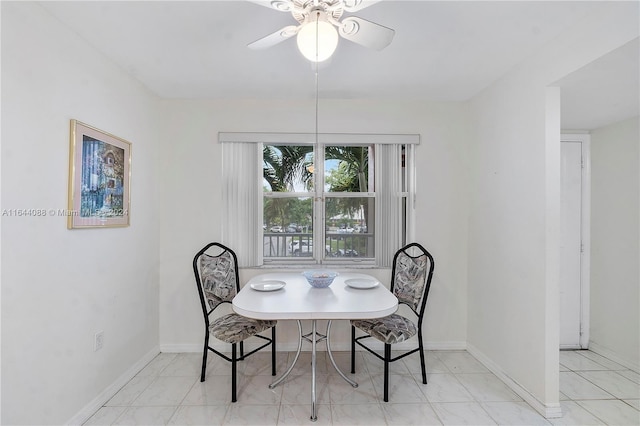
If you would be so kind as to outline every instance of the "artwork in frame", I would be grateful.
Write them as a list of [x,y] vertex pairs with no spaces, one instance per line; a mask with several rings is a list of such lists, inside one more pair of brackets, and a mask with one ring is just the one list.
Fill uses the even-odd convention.
[[130,185],[131,143],[115,136],[75,120],[71,120],[68,223],[68,229],[83,228],[122,227],[129,226],[130,208]]

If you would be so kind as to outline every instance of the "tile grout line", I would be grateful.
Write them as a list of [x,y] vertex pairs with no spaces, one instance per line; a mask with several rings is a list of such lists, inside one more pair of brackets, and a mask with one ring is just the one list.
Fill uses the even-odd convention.
[[[627,398],[629,402],[614,395],[587,377],[583,376],[584,373],[601,372],[613,373],[614,386],[619,380],[626,384],[631,383],[640,387],[635,381],[619,373],[619,371],[635,371],[630,369],[620,370],[613,369],[602,364],[582,354],[577,354],[590,362],[598,365],[602,365],[603,369],[591,370],[583,370],[570,368],[559,362],[560,368],[564,367],[568,371],[560,371],[560,373],[572,373],[590,385],[612,397],[610,398],[584,399],[575,399],[565,394],[566,400],[559,400],[560,403],[567,402],[571,402],[577,405],[587,413],[602,422],[606,423],[601,417],[584,406],[580,403],[587,403],[591,401],[600,401],[604,402],[621,401],[625,407],[629,407],[636,412],[640,412],[631,402],[636,401],[640,398]],[[443,368],[442,372],[433,372],[429,373],[428,362],[427,363],[427,371],[429,375],[440,374],[449,374],[454,378],[456,383],[470,395],[472,399],[469,403],[476,404],[488,418],[497,423],[499,423],[490,412],[485,408],[484,404],[488,402],[524,402],[522,401],[481,401],[460,378],[460,375],[464,375],[483,374],[492,375],[491,372],[464,372],[465,359],[458,359],[456,365],[460,364],[462,367],[461,371],[454,372],[435,352],[426,350],[425,353],[432,357],[432,361],[440,364],[439,368]],[[163,372],[170,368],[172,364],[177,362],[180,358],[180,353],[176,356],[174,356],[168,361],[163,361],[160,365],[166,363],[162,368],[150,375],[142,376],[137,375],[124,385],[109,401],[110,401],[129,384],[135,378],[142,378],[150,381],[137,393],[138,394],[124,405],[107,406],[108,400],[101,408],[113,408],[122,407],[125,409],[111,421],[111,424],[118,423],[119,420],[124,418],[126,412],[132,409],[142,407],[156,407],[151,405],[134,406],[135,402],[140,400],[142,394],[147,390],[162,377],[174,377],[173,375],[169,376],[162,376]],[[382,412],[384,424],[389,424],[386,414],[385,407],[381,401],[382,397],[381,390],[375,386],[373,374],[370,368],[370,361],[380,361],[378,360],[368,360],[359,353],[357,353],[357,360],[359,360],[361,373],[372,383],[374,395],[376,396],[376,401],[362,402],[362,405],[375,404]],[[410,375],[412,380],[420,390],[425,400],[424,402],[415,402],[416,405],[426,404],[432,412],[436,420],[442,424],[446,424],[444,420],[434,408],[433,403],[424,391],[421,378],[417,378],[420,373],[414,373],[410,365],[405,363],[406,360],[401,360],[402,368],[400,373],[397,374],[389,372],[391,376],[403,376]],[[280,424],[284,421],[286,421],[285,417],[280,418],[285,414],[284,405],[302,405],[300,404],[284,404],[284,386],[279,395],[278,402],[273,404],[254,404],[257,405],[271,406],[277,408],[275,420],[276,424]],[[188,396],[198,384],[198,379],[196,379],[187,392],[175,406],[171,405],[173,411],[167,421],[172,422],[182,407],[189,407],[183,404]],[[361,404],[337,404],[332,399],[331,394],[331,390],[327,389],[329,399],[326,404],[318,404],[319,406],[324,405],[329,408],[329,424],[336,424],[337,419],[333,419],[334,410],[337,406],[344,405],[359,405]],[[171,368],[176,372],[175,377],[188,375],[184,374],[184,368],[189,366],[185,363],[181,362]],[[232,404],[224,403],[224,415],[221,419],[222,424],[228,424]],[[261,374],[257,374],[267,368],[262,366],[262,361],[253,366],[256,374],[246,375],[247,378],[261,376]],[[339,378],[338,374],[332,371],[326,375],[330,377],[334,376]],[[344,352],[350,357],[350,351],[337,351]],[[287,359],[290,358],[291,352],[287,352]],[[209,406],[204,400],[203,406]],[[214,368],[209,363],[207,368]],[[464,351],[456,351],[454,352],[468,353]],[[372,367],[376,365],[376,363],[371,362]],[[150,361],[145,368],[146,368],[152,363]],[[441,401],[441,403],[448,403],[448,401]],[[168,406],[156,406],[159,407],[170,407]],[[399,404],[391,402],[388,404]],[[450,401],[450,403],[455,403],[455,401]],[[213,404],[222,406],[223,404]],[[250,366],[247,362],[246,367]],[[224,374],[222,376],[228,376]]]

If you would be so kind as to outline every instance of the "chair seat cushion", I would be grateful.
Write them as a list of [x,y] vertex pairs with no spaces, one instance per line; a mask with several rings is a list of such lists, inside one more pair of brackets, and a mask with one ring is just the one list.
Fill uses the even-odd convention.
[[268,329],[275,326],[278,321],[260,320],[249,318],[233,313],[218,317],[209,326],[210,332],[214,337],[224,342],[232,344],[237,343]]
[[393,314],[386,317],[373,319],[355,320],[350,321],[352,325],[362,330],[371,336],[387,344],[393,344],[405,341],[417,334],[417,327],[412,321],[398,314]]

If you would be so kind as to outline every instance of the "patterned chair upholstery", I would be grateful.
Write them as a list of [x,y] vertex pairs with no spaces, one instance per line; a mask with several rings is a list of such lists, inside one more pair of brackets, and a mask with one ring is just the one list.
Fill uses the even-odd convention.
[[[389,363],[398,360],[416,352],[420,354],[421,367],[423,383],[427,384],[422,333],[422,324],[428,295],[434,270],[434,260],[430,253],[418,243],[411,243],[397,251],[393,260],[390,291],[398,298],[399,305],[406,305],[415,316],[415,321],[396,313],[382,318],[355,320],[351,321],[352,336],[351,343],[351,373],[355,373],[355,344],[359,345],[384,362],[384,401],[388,403],[388,389]],[[406,341],[416,335],[418,336],[418,346],[391,359],[391,345]],[[379,355],[360,340],[372,338],[384,343],[384,356]],[[356,328],[362,330],[366,335],[356,337]]]
[[[219,243],[214,242],[208,244],[196,254],[193,260],[193,268],[203,313],[205,325],[205,335],[201,376],[201,382],[205,381],[208,350],[213,352],[232,364],[232,403],[237,401],[237,390],[236,381],[237,361],[241,361],[258,351],[270,345],[272,349],[272,375],[276,374],[275,366],[276,362],[276,321],[268,321],[249,318],[233,313],[215,317],[211,314],[222,304],[230,304],[240,288],[236,254],[229,248]],[[231,358],[209,346],[209,336],[231,345]],[[243,341],[251,337],[255,337],[267,341],[263,345],[245,354]],[[271,328],[271,338],[257,334]],[[239,358],[237,354],[237,344],[239,344]]]

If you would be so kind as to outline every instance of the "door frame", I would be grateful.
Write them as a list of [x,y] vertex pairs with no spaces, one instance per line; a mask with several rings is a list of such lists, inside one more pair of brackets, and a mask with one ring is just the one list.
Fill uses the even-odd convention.
[[581,221],[581,268],[580,275],[581,283],[580,336],[579,341],[580,349],[588,349],[589,342],[590,318],[590,259],[591,247],[590,243],[591,211],[591,172],[590,149],[590,135],[586,133],[562,133],[560,138],[561,142],[576,142],[581,143],[582,149],[582,156]]

